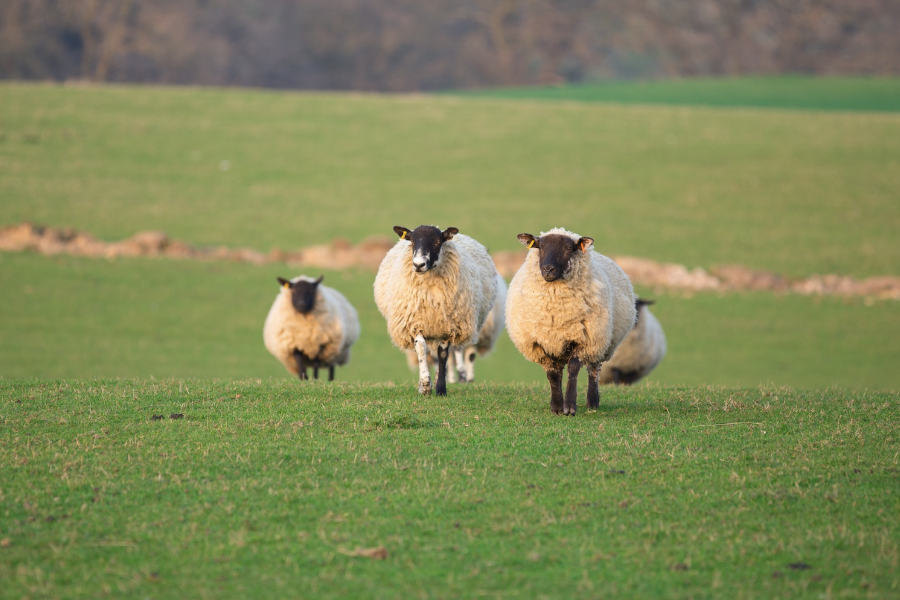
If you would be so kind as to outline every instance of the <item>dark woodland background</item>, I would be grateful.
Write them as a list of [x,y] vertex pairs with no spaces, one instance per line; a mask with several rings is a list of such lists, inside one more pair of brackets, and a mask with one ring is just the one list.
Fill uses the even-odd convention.
[[0,79],[71,80],[315,89],[400,91],[584,82],[608,79],[791,73],[900,76],[900,0],[153,0],[0,0]]

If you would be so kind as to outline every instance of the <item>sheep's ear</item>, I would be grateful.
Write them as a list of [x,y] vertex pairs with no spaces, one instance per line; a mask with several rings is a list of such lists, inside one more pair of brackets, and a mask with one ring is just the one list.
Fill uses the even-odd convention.
[[315,285],[316,285],[320,284],[323,280],[324,279],[324,275],[320,275],[320,277],[314,281]]
[[575,243],[579,247],[582,252],[585,252],[593,245],[594,241],[591,237],[582,237]]
[[454,236],[459,233],[458,228],[453,227],[449,227],[442,232],[443,241],[447,241],[453,239]]
[[291,283],[290,281],[280,277],[276,277],[279,283],[282,287],[290,288],[291,287]]
[[638,310],[641,306],[643,306],[655,304],[655,300],[636,299],[635,305]]
[[400,226],[394,226],[393,229],[394,231],[401,239],[408,240],[411,233],[410,229]]
[[530,234],[526,233],[521,233],[517,235],[518,240],[524,245],[529,248],[540,248],[540,239]]

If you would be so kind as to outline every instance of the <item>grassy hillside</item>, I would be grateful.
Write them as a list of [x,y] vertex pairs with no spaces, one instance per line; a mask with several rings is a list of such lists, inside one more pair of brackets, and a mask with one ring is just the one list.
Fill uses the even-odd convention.
[[[604,390],[600,411],[571,418],[551,418],[543,387],[478,385],[444,399],[421,400],[412,390],[393,387],[193,380],[96,380],[0,383],[0,498],[5,512],[0,524],[0,598],[106,597],[129,598],[213,597],[422,598],[494,597],[747,598],[893,597],[899,589],[897,444],[900,402],[898,395],[829,391],[803,394],[789,389],[665,388]],[[384,547],[384,561],[352,555],[361,549]],[[183,419],[150,419],[175,413]]]
[[[108,261],[66,257],[0,254],[0,378],[150,377],[289,378],[287,371],[264,349],[261,327],[278,289],[275,277],[296,274],[285,267],[221,263],[181,262],[143,259]],[[894,367],[900,354],[900,315],[894,301],[868,305],[861,300],[756,294],[718,296],[704,293],[690,298],[654,294],[646,289],[642,294],[659,299],[653,310],[665,328],[670,353],[648,380],[658,385],[744,385],[771,384],[810,388],[900,389],[900,371]],[[337,371],[339,381],[392,382],[412,389],[416,376],[407,369],[403,355],[390,344],[384,320],[375,307],[372,293],[373,273],[326,273],[325,283],[344,291],[361,315],[362,334],[348,366]],[[494,353],[477,364],[477,376],[480,381],[546,383],[542,369],[524,360],[504,333]]]
[[855,275],[898,274],[900,244],[896,244],[896,226],[900,219],[900,115],[631,106],[578,103],[532,103],[449,97],[304,94],[235,90],[52,86],[2,84],[0,94],[0,225],[27,220],[88,230],[105,239],[118,239],[146,229],[160,229],[192,243],[255,247],[300,247],[341,236],[355,242],[373,234],[390,235],[392,225],[453,224],[496,250],[518,247],[514,234],[565,225],[595,238],[601,253],[634,255],[697,266],[737,263],[796,276],[833,272]]
[[669,79],[642,81],[614,81],[592,84],[498,89],[458,92],[468,96],[487,96],[508,99],[565,100],[588,102],[599,102],[728,107],[747,107],[819,110],[900,112],[900,79],[892,78],[782,76],[762,77]]

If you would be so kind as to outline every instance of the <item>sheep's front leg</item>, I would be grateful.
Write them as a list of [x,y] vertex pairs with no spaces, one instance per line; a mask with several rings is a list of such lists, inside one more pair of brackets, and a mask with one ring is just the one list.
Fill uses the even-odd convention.
[[431,393],[431,387],[430,374],[427,361],[428,351],[424,336],[420,333],[415,337],[414,345],[418,359],[419,371],[419,394],[428,395]]
[[555,365],[551,367],[545,367],[546,374],[551,388],[551,397],[550,406],[552,414],[563,414],[563,400],[561,387],[562,375],[562,369]]
[[313,362],[313,378],[316,380],[320,379],[319,378],[319,361],[317,360]]
[[305,356],[302,352],[295,348],[293,352],[294,359],[298,367],[298,376],[300,380],[308,380],[307,371],[307,366]]
[[573,355],[568,364],[568,380],[565,395],[563,410],[563,414],[574,416],[576,413],[577,397],[577,382],[578,376],[581,366],[581,360],[577,357]]
[[437,348],[437,373],[436,378],[437,380],[435,390],[437,396],[446,396],[447,394],[446,382],[447,376],[447,367],[449,352],[449,343],[445,341],[439,344]]
[[595,410],[599,409],[599,386],[601,367],[601,362],[589,364],[588,369],[589,377],[588,377],[587,400],[587,410]]
[[334,381],[335,369],[334,365],[329,365],[329,376],[328,381]]

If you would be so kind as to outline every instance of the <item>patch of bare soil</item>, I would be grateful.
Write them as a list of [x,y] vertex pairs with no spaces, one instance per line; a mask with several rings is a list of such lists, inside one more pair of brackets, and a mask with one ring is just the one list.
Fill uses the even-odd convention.
[[[337,270],[352,268],[376,271],[384,256],[395,243],[393,239],[382,236],[373,236],[355,245],[339,237],[330,243],[297,250],[283,250],[275,247],[267,253],[248,248],[208,247],[195,247],[185,242],[170,239],[164,232],[152,231],[140,232],[127,239],[116,242],[102,242],[88,233],[69,228],[41,227],[26,223],[0,228],[0,251],[22,252],[27,251],[50,255],[61,254],[112,259],[118,257],[156,257],[185,260],[225,260],[255,264],[284,263],[292,267]],[[612,257],[635,283],[653,288],[658,294],[667,289],[686,293],[703,292],[763,291],[809,295],[826,295],[900,300],[900,276],[877,276],[860,280],[847,276],[830,274],[794,279],[737,265],[717,267],[709,271],[699,267],[690,269],[683,265],[627,256]],[[526,251],[495,251],[493,258],[500,274],[509,280],[525,260]]]

